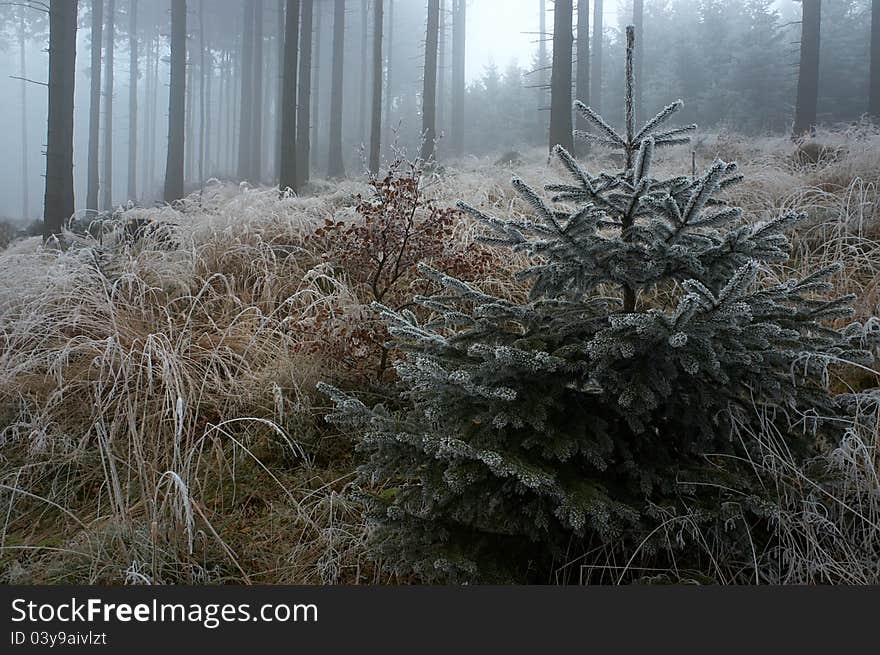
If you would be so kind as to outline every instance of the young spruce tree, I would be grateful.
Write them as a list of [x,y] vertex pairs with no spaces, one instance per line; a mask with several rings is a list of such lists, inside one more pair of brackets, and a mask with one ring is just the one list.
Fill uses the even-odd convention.
[[533,264],[519,275],[532,291],[526,303],[500,298],[423,265],[422,272],[444,290],[436,296],[416,298],[430,320],[381,307],[398,349],[408,353],[397,365],[401,405],[369,408],[358,399],[322,384],[337,406],[330,420],[358,431],[365,460],[359,474],[369,503],[374,554],[391,568],[433,582],[553,582],[553,572],[598,547],[621,566],[638,552],[656,565],[693,564],[694,545],[683,536],[697,531],[659,529],[673,516],[687,516],[688,526],[724,524],[727,493],[741,506],[749,496],[765,502],[747,456],[750,446],[733,437],[733,423],[758,428],[756,414],[773,417],[793,452],[808,453],[820,426],[804,417],[832,417],[843,412],[826,382],[829,365],[867,359],[862,326],[831,330],[828,322],[850,314],[852,298],[823,299],[833,267],[779,284],[761,278],[766,265],[788,260],[790,247],[784,232],[803,217],[795,212],[760,222],[743,220],[742,210],[725,203],[722,193],[741,179],[734,164],[718,161],[700,177],[652,178],[652,160],[656,149],[685,143],[694,127],[664,127],[682,103],[671,104],[638,130],[634,120],[633,29],[627,31],[625,130],[621,134],[583,103],[575,106],[594,130],[579,137],[623,152],[625,171],[590,175],[561,147],[554,151],[575,182],[548,187],[552,205],[518,178],[512,184],[535,212],[531,220],[499,220],[463,203],[459,207],[489,229],[488,243],[528,255]]

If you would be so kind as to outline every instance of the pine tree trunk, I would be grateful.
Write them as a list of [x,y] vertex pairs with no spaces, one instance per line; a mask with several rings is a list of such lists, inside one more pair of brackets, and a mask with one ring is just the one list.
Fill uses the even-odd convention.
[[207,145],[208,129],[207,112],[210,106],[210,98],[206,96],[208,77],[209,73],[207,60],[208,56],[205,37],[204,14],[204,0],[199,0],[199,10],[198,14],[200,46],[200,77],[199,104],[200,112],[199,123],[200,127],[199,134],[198,174],[200,189],[204,187],[205,177],[205,169],[207,154]]
[[315,65],[313,70],[312,95],[313,100],[311,133],[310,148],[312,156],[311,165],[318,166],[320,141],[321,110],[321,92],[322,68],[321,63],[322,43],[322,24],[323,8],[326,4],[321,0],[314,0],[315,6],[312,10],[316,13],[315,46]]
[[130,63],[129,86],[129,114],[128,157],[128,198],[133,201],[137,201],[137,160],[138,146],[137,142],[138,112],[139,49],[137,32],[138,26],[137,18],[138,6],[138,0],[130,0],[129,11],[129,45]]
[[49,23],[50,27],[49,46],[48,111],[43,233],[45,240],[60,234],[64,224],[75,212],[73,177],[73,150],[76,37],[78,0],[49,0]]
[[252,71],[253,79],[253,105],[252,112],[253,118],[251,164],[251,180],[258,185],[262,183],[262,165],[263,153],[262,149],[263,127],[263,51],[264,21],[263,0],[255,0],[254,35],[254,59]]
[[438,75],[437,98],[437,130],[438,134],[443,134],[446,122],[446,103],[447,95],[446,82],[447,60],[446,17],[446,0],[440,0],[438,39]]
[[818,85],[820,49],[821,0],[802,0],[803,7],[802,34],[795,121],[793,133],[793,138],[800,138],[813,132],[817,123]]
[[876,121],[880,122],[880,0],[872,0],[872,8],[870,58],[870,82],[869,115],[873,117]]
[[640,123],[644,120],[643,103],[644,71],[644,0],[634,0],[633,5],[633,23],[635,30],[635,53],[634,63],[635,79],[636,83],[635,88],[635,112],[636,122]]
[[420,158],[424,162],[429,164],[435,159],[436,133],[436,106],[438,42],[439,36],[439,0],[428,0],[428,9],[422,101],[422,145]]
[[384,11],[383,0],[374,0],[373,70],[372,77],[373,84],[371,122],[369,169],[372,175],[378,176],[380,165],[382,118],[383,61],[382,48],[384,21]]
[[453,0],[453,62],[452,85],[452,150],[455,157],[460,158],[464,155],[465,125],[466,66],[466,0]]
[[195,128],[194,115],[195,111],[194,92],[195,87],[194,80],[194,66],[192,54],[188,45],[187,50],[186,79],[186,92],[185,105],[186,109],[185,126],[185,155],[184,178],[185,182],[194,179],[195,155],[198,146],[195,137]]
[[386,63],[386,81],[384,103],[384,131],[386,135],[391,135],[391,116],[393,92],[392,82],[393,64],[393,47],[394,25],[394,12],[395,0],[388,0],[387,48]]
[[359,138],[361,143],[367,143],[366,129],[367,103],[367,96],[368,82],[370,75],[370,63],[368,45],[368,0],[362,0],[361,7],[361,66],[360,93],[361,101],[359,115]]
[[[589,0],[578,0],[577,39],[576,95],[578,100],[589,107],[591,100],[590,83],[590,9]],[[575,140],[575,150],[580,155],[585,154],[588,150],[585,142],[581,140]],[[578,113],[576,126],[578,130],[587,131],[588,127],[586,120]]]
[[242,53],[240,60],[240,79],[241,83],[238,156],[238,178],[242,181],[253,181],[251,164],[252,160],[251,152],[253,139],[254,78],[252,74],[254,58],[255,0],[245,0],[244,11]]
[[104,141],[103,145],[104,159],[103,163],[102,206],[104,211],[113,211],[113,192],[112,188],[113,176],[113,106],[114,84],[115,32],[115,0],[108,0],[105,33],[106,43],[105,64],[104,115]]
[[169,130],[164,199],[167,204],[182,199],[184,194],[184,176],[186,93],[187,19],[186,0],[172,0],[171,71],[169,109]]
[[539,82],[538,107],[539,111],[545,110],[546,106],[546,96],[548,85],[547,71],[550,66],[548,55],[547,40],[548,38],[546,16],[547,12],[546,0],[540,0],[539,5],[539,37],[538,78]]
[[19,59],[21,83],[21,140],[22,200],[21,219],[30,219],[29,195],[28,136],[28,108],[27,83],[26,32],[25,11],[26,7],[22,6],[19,10]]
[[97,211],[99,207],[99,180],[100,158],[99,154],[101,99],[103,28],[103,0],[92,0],[91,46],[90,87],[90,110],[88,156],[87,191],[86,209],[93,211]]
[[603,76],[604,19],[604,12],[603,0],[594,0],[594,10],[593,33],[591,57],[591,76],[590,105],[596,112],[601,114],[602,108]]
[[279,186],[282,192],[288,189],[297,191],[297,145],[296,141],[297,129],[297,83],[298,69],[300,0],[287,0],[285,25],[283,79],[283,93],[281,111],[283,117],[281,133],[281,161]]
[[300,45],[301,49],[298,85],[297,131],[297,161],[296,165],[297,175],[296,188],[301,189],[310,180],[310,151],[312,84],[313,19],[315,0],[301,0],[302,13]]
[[145,114],[141,122],[141,148],[142,166],[141,183],[145,199],[149,197],[147,194],[153,192],[150,186],[149,173],[149,150],[150,128],[152,117],[152,113],[151,109],[152,103],[150,99],[154,96],[153,69],[152,61],[153,51],[152,45],[150,39],[145,38],[146,55],[144,92]]
[[333,28],[333,48],[332,79],[328,165],[328,178],[341,178],[345,176],[345,170],[342,151],[343,94],[344,55],[345,11],[345,0],[335,0]]
[[154,50],[153,59],[153,64],[154,72],[153,76],[154,84],[153,94],[149,100],[152,106],[150,130],[149,167],[150,191],[154,196],[157,195],[158,189],[157,171],[158,165],[156,152],[158,141],[159,109],[158,103],[160,82],[160,45],[159,38],[155,36],[153,46]]
[[[278,0],[278,4],[277,49],[276,57],[277,61],[277,70],[274,111],[274,128],[270,131],[271,143],[267,148],[274,153],[274,179],[280,183],[282,159],[283,140],[281,136],[283,128],[284,114],[283,98],[284,94],[284,66],[285,50],[286,14],[285,7],[288,0]],[[299,38],[299,26],[297,32],[297,38]]]
[[572,0],[556,0],[554,11],[553,55],[551,90],[550,151],[558,144],[571,153],[573,149],[572,106],[572,73],[573,39],[572,19],[573,13]]

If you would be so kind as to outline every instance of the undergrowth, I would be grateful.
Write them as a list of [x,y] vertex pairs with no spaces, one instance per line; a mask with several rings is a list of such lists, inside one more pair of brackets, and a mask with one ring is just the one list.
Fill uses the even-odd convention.
[[[491,260],[474,245],[475,227],[448,207],[466,197],[481,210],[525,217],[530,209],[509,190],[509,171],[492,166],[491,159],[462,161],[439,176],[403,169],[371,184],[347,181],[316,197],[282,197],[275,191],[213,185],[176,208],[130,209],[105,229],[68,232],[64,250],[44,248],[36,237],[16,240],[0,253],[0,571],[4,582],[61,583],[401,583],[366,553],[366,527],[361,507],[348,491],[355,467],[351,436],[332,431],[322,420],[326,409],[312,391],[318,379],[355,387],[369,377],[381,396],[389,358],[369,303],[414,296],[412,267],[420,258],[514,298],[524,292],[509,274],[517,262]],[[635,579],[735,583],[880,583],[880,435],[875,421],[851,425],[842,444],[828,444],[809,466],[795,466],[768,424],[765,431],[739,435],[761,445],[762,456],[752,463],[756,476],[775,485],[777,503],[764,509],[778,530],[777,546],[768,552],[722,552],[720,539],[705,533],[705,565],[699,571],[647,570],[642,552],[619,562],[602,543],[589,556],[560,566],[556,582],[627,582]],[[720,134],[697,143],[695,157],[700,165],[719,157],[738,160],[748,182],[737,188],[735,202],[759,219],[796,207],[811,220],[794,235],[795,255],[788,268],[772,271],[780,280],[839,261],[845,268],[833,280],[837,296],[855,292],[858,321],[880,311],[880,135],[863,125],[848,132],[819,134],[829,156],[805,160],[786,139],[747,140]],[[536,152],[517,171],[534,185],[558,181],[561,173]],[[867,369],[833,383],[842,390],[878,387],[878,372]],[[375,239],[390,236],[387,257],[402,253],[393,276],[373,258]],[[404,245],[398,213],[407,202],[423,235]],[[692,157],[660,155],[656,166],[689,175]],[[688,527],[686,515],[662,524],[669,540]],[[416,178],[395,190],[410,196],[388,198],[389,185]],[[164,229],[126,231],[127,220]],[[595,167],[608,155],[597,149]]]

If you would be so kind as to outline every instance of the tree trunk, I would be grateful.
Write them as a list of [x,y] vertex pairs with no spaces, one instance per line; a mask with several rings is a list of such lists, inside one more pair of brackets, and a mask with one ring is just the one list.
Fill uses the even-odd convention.
[[359,138],[361,143],[366,143],[366,122],[367,94],[370,66],[368,43],[368,0],[362,0],[361,7],[361,64],[360,95],[361,101],[359,115]]
[[194,108],[195,110],[194,93],[195,86],[194,81],[194,67],[193,56],[188,43],[187,48],[186,81],[185,82],[186,93],[185,102],[186,111],[185,122],[185,155],[184,178],[185,182],[194,179],[195,157],[197,145],[195,137]]
[[440,0],[438,39],[438,74],[437,97],[437,132],[443,135],[446,122],[446,103],[447,95],[446,82],[447,60],[446,15],[446,0]]
[[384,116],[385,126],[384,130],[387,135],[391,135],[391,117],[393,90],[392,84],[393,60],[394,11],[395,0],[388,0],[389,13],[388,11],[386,67],[387,74],[384,102],[385,106],[384,111]]
[[113,104],[114,82],[115,30],[115,0],[109,0],[107,7],[105,35],[106,39],[105,66],[104,113],[104,150],[102,196],[102,208],[106,211],[113,211],[113,193],[112,189],[113,167]]
[[312,113],[313,121],[311,128],[310,150],[314,159],[313,165],[318,167],[319,157],[321,114],[320,116],[321,100],[322,61],[321,56],[323,43],[322,38],[322,18],[324,13],[323,9],[326,4],[321,0],[313,0],[316,5],[312,10],[316,13],[315,46],[315,65],[313,71],[312,95],[313,101]]
[[263,128],[263,49],[264,23],[263,0],[255,0],[254,35],[254,59],[252,72],[254,83],[252,116],[253,114],[253,123],[251,161],[251,180],[258,185],[262,182],[262,164],[263,152],[262,148]]
[[159,110],[158,102],[159,96],[158,90],[160,85],[160,47],[159,38],[156,37],[153,44],[154,92],[149,101],[152,106],[151,116],[149,154],[149,168],[150,190],[151,194],[157,195],[158,189],[157,172],[158,166],[156,149],[158,142]]
[[296,188],[300,189],[309,181],[310,171],[311,94],[312,57],[313,41],[313,28],[314,0],[302,0],[301,5],[302,12],[300,46],[301,52],[298,85],[297,134],[297,158],[296,167],[297,175]]
[[182,199],[184,194],[185,117],[186,88],[187,15],[186,0],[172,0],[171,71],[169,109],[169,130],[164,199],[167,204]]
[[464,155],[465,125],[466,66],[466,0],[453,0],[453,46],[452,99],[452,150],[455,157],[459,158]]
[[440,0],[428,0],[428,7],[425,60],[423,79],[422,108],[422,137],[421,160],[427,164],[431,163],[435,158],[436,135],[436,110],[437,70],[439,27],[439,10]]
[[820,51],[821,0],[802,0],[803,8],[801,49],[797,96],[796,112],[793,137],[797,139],[814,132],[817,122],[818,84]]
[[538,110],[543,111],[546,106],[546,90],[548,86],[547,77],[547,71],[550,66],[548,55],[547,44],[548,35],[547,33],[546,12],[547,14],[546,0],[540,0],[539,5],[539,34],[538,83],[539,88],[538,99]]
[[384,21],[384,11],[383,0],[374,0],[373,73],[373,85],[369,169],[372,175],[378,176],[380,165],[382,114],[383,62],[382,47]]
[[603,0],[594,0],[594,13],[591,61],[591,85],[590,96],[591,106],[597,113],[601,113],[602,107],[603,77],[603,61],[604,29]]
[[[589,30],[590,10],[589,0],[578,0],[577,37],[577,56],[576,87],[577,99],[589,107],[591,100],[590,83],[590,34]],[[586,153],[588,149],[585,141],[575,140],[575,147],[578,154],[582,155]],[[578,113],[576,126],[578,130],[587,131],[588,125],[585,119]]]
[[871,42],[870,49],[870,86],[869,113],[875,120],[880,121],[880,0],[872,0]]
[[554,11],[553,55],[551,91],[550,149],[557,145],[564,147],[569,152],[573,151],[572,104],[572,59],[573,53],[572,0],[556,0]]
[[343,93],[344,57],[345,9],[345,0],[335,0],[333,39],[332,83],[331,98],[328,173],[329,178],[341,178],[345,176],[345,170],[342,152]]
[[639,125],[644,119],[643,96],[643,89],[645,81],[644,76],[644,0],[634,0],[633,7],[633,23],[635,30],[635,45],[634,62],[635,84],[634,107],[636,122]]
[[210,106],[210,97],[206,97],[208,79],[211,72],[208,67],[208,55],[205,37],[204,14],[204,0],[199,0],[199,10],[198,14],[200,46],[200,77],[199,104],[200,112],[199,123],[200,127],[199,134],[198,174],[200,189],[204,187],[205,175],[205,169],[207,154],[208,123],[207,112]]
[[92,0],[91,46],[90,87],[90,110],[88,156],[87,191],[86,209],[97,212],[99,205],[99,177],[100,159],[99,153],[102,74],[101,70],[103,37],[103,0]]
[[145,199],[147,198],[147,194],[153,192],[150,186],[149,173],[149,150],[150,128],[152,117],[152,112],[151,108],[152,104],[151,98],[155,95],[154,91],[152,58],[153,56],[153,49],[150,39],[145,38],[145,44],[146,52],[144,94],[145,110],[141,128],[142,135],[141,144],[142,169],[141,182]]
[[297,82],[298,68],[300,0],[287,0],[284,46],[283,89],[281,112],[283,116],[281,134],[281,160],[279,185],[282,192],[288,189],[297,191],[297,146],[296,142],[297,128]]
[[[285,38],[286,26],[286,14],[285,7],[288,0],[278,0],[277,49],[276,57],[277,61],[277,67],[274,112],[274,125],[272,131],[267,131],[272,139],[266,150],[273,152],[274,158],[274,179],[280,183],[283,142],[281,137],[283,128],[284,116],[283,98],[284,94],[284,63],[286,42]],[[299,40],[299,26],[296,33]]]
[[129,87],[129,115],[128,160],[128,198],[133,201],[137,201],[137,154],[138,150],[137,135],[139,56],[139,49],[137,31],[138,27],[137,22],[138,0],[130,0],[129,13],[129,40],[130,62]]
[[244,9],[243,34],[240,78],[241,77],[240,118],[238,158],[238,178],[242,181],[252,181],[251,154],[253,139],[253,121],[254,91],[253,84],[254,38],[255,0],[245,0]]
[[20,6],[19,11],[19,59],[21,83],[21,137],[22,199],[21,219],[30,219],[29,197],[28,146],[28,125],[27,80],[26,36],[25,6]]
[[50,36],[49,53],[48,114],[43,234],[45,239],[60,235],[64,224],[75,212],[73,177],[73,143],[76,40],[78,0],[50,0],[49,9]]

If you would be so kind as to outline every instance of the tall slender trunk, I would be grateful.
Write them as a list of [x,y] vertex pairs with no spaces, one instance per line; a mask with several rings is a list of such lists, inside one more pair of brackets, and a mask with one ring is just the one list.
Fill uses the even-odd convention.
[[341,178],[345,176],[345,169],[342,151],[343,96],[345,13],[345,0],[335,0],[333,28],[333,52],[330,127],[328,161],[328,178]]
[[371,127],[369,169],[372,175],[377,176],[379,172],[381,145],[383,68],[382,46],[384,22],[384,13],[383,0],[374,0],[373,68],[372,77],[373,85],[372,98]]
[[158,104],[160,81],[160,40],[155,36],[153,45],[154,49],[153,63],[154,69],[154,92],[150,100],[152,106],[150,132],[150,154],[149,158],[150,164],[149,176],[151,193],[157,193],[157,158],[156,151],[158,140],[159,109]]
[[48,110],[43,236],[47,239],[60,234],[64,224],[75,212],[73,177],[73,144],[76,41],[78,0],[49,0],[49,20],[50,26],[49,55]]
[[300,0],[287,0],[284,43],[283,92],[281,111],[283,116],[281,134],[282,150],[279,185],[282,192],[288,189],[297,190],[297,145],[296,141],[297,129],[297,79],[299,64],[298,58],[299,44],[299,26]]
[[22,190],[22,201],[21,218],[27,220],[30,216],[29,197],[28,146],[28,110],[27,83],[26,34],[25,7],[21,6],[19,10],[19,59],[21,83],[21,150]]
[[546,16],[547,12],[546,0],[540,0],[539,5],[539,53],[538,62],[539,110],[544,110],[546,106],[546,101],[547,89],[549,86],[547,72],[550,67],[547,44],[548,37]]
[[297,189],[301,189],[310,179],[310,151],[312,84],[313,17],[315,0],[302,0],[302,14],[300,43],[301,47],[300,64],[298,78],[297,139]]
[[205,179],[205,169],[207,153],[207,130],[208,126],[207,115],[210,105],[210,98],[206,96],[206,89],[209,72],[208,67],[208,54],[206,46],[204,16],[204,0],[199,0],[199,10],[198,14],[200,42],[200,85],[199,96],[200,102],[199,139],[198,175],[200,188],[203,188]]
[[141,128],[142,136],[141,156],[142,158],[142,169],[141,182],[145,199],[148,198],[147,194],[152,192],[149,179],[149,149],[150,127],[152,119],[152,115],[150,98],[154,96],[153,67],[152,63],[153,55],[153,49],[150,39],[145,39],[146,52],[144,93],[145,115],[143,119]]
[[129,115],[128,158],[128,198],[133,201],[137,201],[137,154],[138,150],[137,137],[138,93],[139,61],[139,49],[137,32],[138,26],[137,18],[138,6],[138,0],[130,0],[129,35],[130,68],[129,83]]
[[370,63],[368,47],[368,0],[362,0],[361,5],[361,72],[359,84],[360,96],[361,101],[359,115],[359,139],[361,143],[366,143],[367,90],[370,73]]
[[880,0],[872,0],[872,6],[870,58],[870,80],[869,103],[869,113],[875,120],[880,121]]
[[240,60],[240,79],[241,83],[238,158],[238,178],[243,181],[253,181],[252,176],[253,171],[251,167],[252,160],[254,89],[253,85],[254,79],[252,74],[254,58],[255,0],[245,0],[244,7],[244,18],[242,32],[242,54]]
[[437,130],[439,134],[443,134],[446,123],[446,101],[447,97],[446,88],[447,56],[446,19],[446,0],[440,0],[438,36],[438,75],[437,98]]
[[164,198],[166,203],[171,203],[184,197],[184,162],[185,140],[186,67],[187,15],[186,0],[172,0],[171,73],[169,107],[169,131]]
[[[229,164],[230,176],[236,175],[231,171],[235,171],[241,159],[240,142],[235,138],[237,129],[241,129],[244,124],[241,114],[242,110],[242,96],[234,91],[240,90],[243,83],[241,79],[242,75],[242,65],[241,58],[236,56],[232,52],[230,61],[232,80],[232,87],[230,88],[231,98],[231,102],[232,122],[230,126],[230,162]],[[244,179],[239,174],[238,179]]]
[[98,210],[99,195],[100,157],[99,151],[100,131],[101,96],[101,72],[103,37],[103,0],[92,0],[91,46],[90,87],[90,109],[88,155],[87,192],[86,209],[94,211]]
[[263,151],[262,147],[263,129],[263,47],[264,21],[263,0],[255,0],[254,33],[254,59],[252,72],[254,83],[254,101],[252,111],[253,121],[251,161],[251,180],[258,185],[262,182],[262,167]]
[[278,68],[276,80],[276,94],[274,106],[274,116],[275,124],[273,130],[269,131],[274,138],[271,145],[274,156],[274,169],[275,179],[280,182],[283,141],[281,134],[283,129],[284,113],[283,101],[284,71],[286,16],[285,8],[287,0],[278,0],[277,51],[277,62]]
[[573,13],[572,0],[556,0],[554,11],[553,55],[551,90],[550,150],[558,144],[570,152],[573,150],[572,104],[572,62],[573,50],[572,17]]
[[318,153],[320,145],[320,133],[321,117],[320,113],[321,99],[322,61],[321,57],[323,40],[322,39],[322,20],[324,4],[323,0],[314,0],[316,4],[314,11],[316,15],[315,44],[315,65],[313,71],[312,93],[313,103],[312,111],[313,123],[311,127],[311,141],[312,165],[318,166]]
[[195,156],[198,146],[195,137],[195,125],[194,116],[195,112],[194,91],[195,87],[194,80],[194,63],[192,53],[188,45],[187,50],[186,79],[186,94],[185,105],[186,109],[185,126],[185,155],[184,178],[185,182],[194,179],[195,160]]
[[428,0],[428,8],[422,100],[422,145],[420,157],[423,162],[429,163],[435,159],[436,137],[436,110],[437,70],[439,27],[439,12],[440,0]]
[[[577,37],[577,54],[576,89],[577,99],[589,107],[591,100],[590,83],[590,9],[589,0],[578,0]],[[588,127],[586,120],[578,113],[576,126],[578,130],[587,131]],[[586,142],[582,141],[575,141],[576,152],[581,155],[587,152]]]
[[105,67],[104,114],[104,150],[102,196],[102,208],[106,211],[113,211],[113,112],[115,37],[115,0],[108,0],[105,31],[106,45]]
[[634,107],[636,122],[640,123],[644,120],[643,91],[645,81],[644,76],[644,51],[645,47],[644,32],[644,0],[634,0],[633,5],[633,24],[635,31],[635,51],[634,55],[635,88]]
[[385,118],[385,134],[391,135],[391,118],[393,91],[393,58],[394,12],[395,0],[388,0],[389,12],[388,11],[387,39],[386,72],[385,106],[384,110]]
[[603,11],[603,0],[594,0],[594,12],[591,67],[591,87],[590,96],[591,106],[596,112],[601,113],[602,107],[603,75],[604,18]]
[[466,68],[466,0],[453,0],[453,62],[452,85],[452,148],[454,156],[461,158],[464,154],[465,124],[465,106],[466,84],[465,78]]
[[802,0],[803,10],[799,76],[798,82],[796,112],[793,136],[799,138],[814,131],[817,123],[818,88],[820,48],[821,0]]

